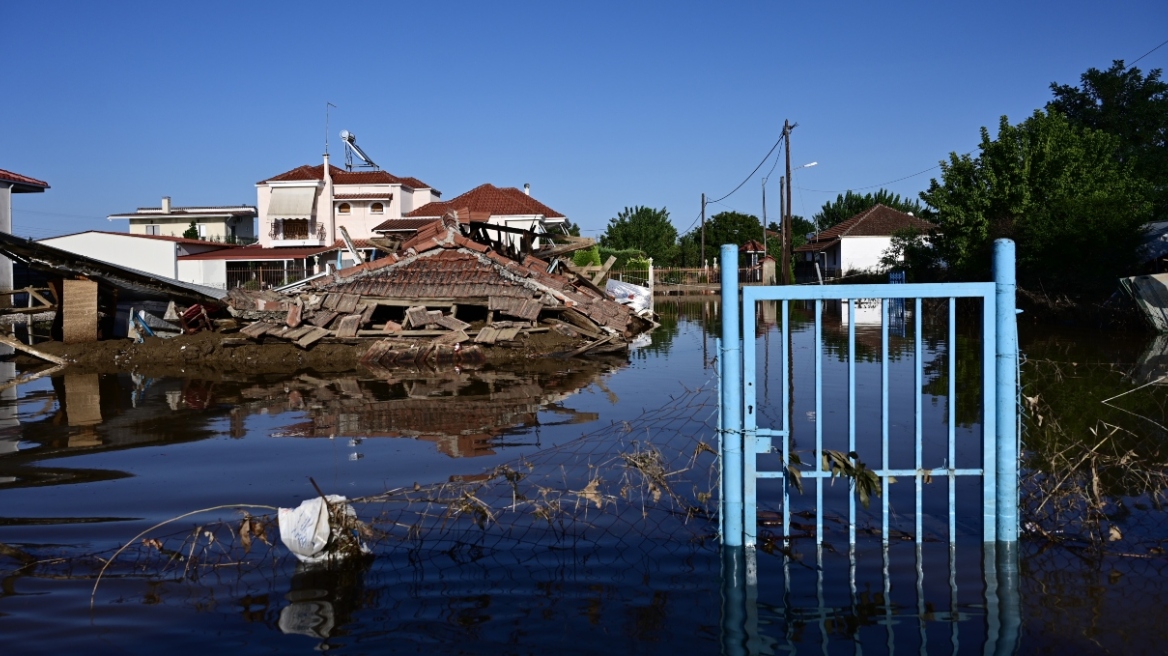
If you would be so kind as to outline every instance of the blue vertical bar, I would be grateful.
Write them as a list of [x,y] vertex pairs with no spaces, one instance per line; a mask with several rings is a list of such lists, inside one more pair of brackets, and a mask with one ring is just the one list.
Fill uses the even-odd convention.
[[[784,299],[781,308],[782,334],[781,345],[782,404],[782,420],[783,438],[782,451],[783,457],[782,466],[786,469],[790,464],[791,424],[789,413],[790,391],[789,386],[789,346],[791,342],[789,330],[789,301]],[[790,474],[785,471],[783,476],[782,493],[782,522],[784,541],[784,546],[789,547],[791,543],[787,539],[790,535],[790,513],[789,509],[790,493]]]
[[996,305],[994,299],[987,296],[983,298],[982,390],[983,406],[982,424],[983,442],[983,541],[994,542],[997,538],[997,473],[996,424],[997,420],[995,375],[996,369]]
[[[884,300],[881,304],[881,410],[882,468],[886,471],[892,468],[889,460],[889,361],[889,300]],[[884,475],[882,482],[882,543],[887,546],[889,542],[889,475]]]
[[1018,533],[1018,456],[1017,433],[1017,362],[1018,354],[1015,295],[1015,245],[1011,239],[997,239],[994,244],[994,273],[997,329],[996,342],[996,405],[997,423],[995,436],[997,449],[997,540],[1009,543],[1016,542]]
[[737,246],[723,245],[721,249],[721,268],[722,351],[720,357],[722,376],[722,448],[723,470],[722,474],[724,527],[725,531],[722,537],[723,545],[737,547],[743,545],[743,452],[741,411],[742,407],[741,388],[741,336],[739,324],[739,312],[737,270]]
[[[849,438],[848,447],[849,452],[856,452],[856,429],[855,390],[856,386],[855,373],[856,348],[855,343],[855,304],[854,299],[849,299],[848,306],[849,327],[848,332],[848,378],[849,382],[848,397]],[[853,494],[849,494],[849,544],[855,545],[855,512],[856,496],[854,492],[855,481],[853,481]]]
[[749,303],[743,293],[742,314],[743,337],[742,342],[742,360],[743,374],[742,383],[744,392],[741,409],[743,424],[742,428],[743,490],[743,514],[744,546],[750,547],[756,545],[757,531],[757,479],[756,475],[758,450],[756,442],[757,430],[757,365],[755,331],[757,305],[752,299]]
[[923,372],[922,317],[922,301],[917,297],[914,301],[914,346],[915,350],[914,363],[915,453],[915,466],[916,471],[915,482],[915,539],[918,546],[922,543],[922,513],[923,477],[921,473],[923,466],[922,450],[923,446],[922,418],[923,406],[922,378]]
[[955,486],[956,476],[952,473],[956,468],[955,456],[956,398],[956,351],[957,347],[956,338],[956,299],[951,297],[948,304],[949,308],[948,331],[948,401],[949,405],[948,422],[948,444],[947,465],[950,471],[949,480],[949,531],[950,545],[954,544],[956,539],[955,520],[956,511],[955,502]]
[[[815,329],[814,352],[815,374],[815,469],[821,468],[823,459],[822,428],[823,423],[822,412],[822,300],[817,298],[814,302],[815,314]],[[816,477],[816,545],[821,544],[823,539],[823,477]]]

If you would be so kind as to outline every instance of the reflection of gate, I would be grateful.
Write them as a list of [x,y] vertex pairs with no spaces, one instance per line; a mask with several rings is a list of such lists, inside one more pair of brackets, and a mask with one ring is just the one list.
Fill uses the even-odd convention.
[[[785,588],[791,590],[792,578],[787,567],[796,539],[815,542],[819,595],[823,598],[824,551],[835,551],[824,539],[826,516],[835,522],[829,529],[846,528],[852,570],[851,591],[855,598],[857,554],[871,551],[856,544],[867,542],[883,553],[885,590],[889,587],[888,558],[890,540],[915,542],[918,604],[925,606],[920,592],[924,574],[925,535],[948,535],[949,579],[956,606],[955,553],[959,524],[986,544],[980,561],[988,623],[986,639],[998,648],[1011,646],[1017,635],[1018,442],[1017,421],[1017,349],[1013,241],[999,239],[994,249],[995,282],[982,283],[744,287],[740,304],[735,277],[723,275],[720,412],[722,471],[721,535],[725,554],[726,609],[723,616],[725,644],[759,645],[758,624],[756,545],[783,556]],[[949,387],[936,395],[949,400],[944,437],[934,430],[925,456],[922,301],[948,315],[948,337],[937,377]],[[857,417],[857,331],[855,315],[859,299],[876,299],[880,305],[879,416]],[[778,302],[781,332],[781,410],[759,393],[755,327],[757,307],[764,302]],[[843,299],[847,346],[838,345],[828,412],[846,417],[846,426],[828,436],[834,448],[825,445],[824,302]],[[797,390],[813,402],[814,443],[809,462],[801,463],[793,452],[792,400]],[[801,351],[806,371],[792,372],[792,300],[813,306],[813,346]],[[980,340],[960,343],[972,353],[957,352],[957,298],[979,305]],[[890,377],[890,328],[907,327],[911,323],[912,357],[911,375],[902,366]],[[980,435],[964,426],[958,447],[957,403],[978,399]],[[769,535],[760,540],[758,503],[760,482],[778,483],[778,492],[762,499],[780,509],[765,515]],[[915,420],[891,426],[889,404],[891,396],[912,400]],[[911,508],[890,509],[890,483],[911,486]],[[857,499],[870,499],[873,510],[865,511],[867,538],[857,539]],[[979,377],[958,390],[957,362],[962,356]],[[801,502],[812,507],[791,519],[794,488],[807,488]],[[902,531],[889,523],[893,513],[912,518],[913,526]],[[735,247],[722,247],[723,272],[737,255]],[[924,493],[933,481],[946,488],[948,498]],[[892,624],[893,603],[885,599],[883,609]],[[924,527],[925,515],[948,519]],[[920,629],[923,642],[926,620],[921,612]],[[831,610],[821,605],[818,616],[827,617]],[[876,366],[870,358],[864,365],[869,373]],[[841,499],[840,485],[847,486],[846,502]],[[907,310],[898,323],[897,306]],[[879,464],[868,468],[860,456]],[[865,393],[878,386],[869,380]],[[981,438],[975,450],[967,443]],[[830,500],[824,497],[835,481]]]

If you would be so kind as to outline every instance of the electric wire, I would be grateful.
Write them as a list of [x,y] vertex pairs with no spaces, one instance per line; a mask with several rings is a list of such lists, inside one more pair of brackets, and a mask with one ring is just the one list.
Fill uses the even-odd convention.
[[742,182],[727,194],[715,200],[708,200],[707,203],[713,202],[716,203],[726,199],[735,193],[751,179],[765,163],[780,145],[783,140],[782,135],[771,148],[763,159]]
[[1133,65],[1165,45],[1168,44],[1168,40],[1166,40],[1135,60],[1131,62],[1129,66],[1135,66]]

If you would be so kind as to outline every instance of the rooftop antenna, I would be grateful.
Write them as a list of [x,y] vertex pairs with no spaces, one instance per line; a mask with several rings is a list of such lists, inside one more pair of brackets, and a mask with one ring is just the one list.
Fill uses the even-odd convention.
[[376,169],[380,168],[357,146],[355,134],[343,129],[339,135],[346,147],[345,158],[346,169],[351,172],[353,168],[353,159],[352,157],[355,153],[362,163],[357,166]]
[[326,101],[326,118],[325,141],[325,145],[324,154],[329,155],[329,107],[336,108],[336,105],[330,102]]

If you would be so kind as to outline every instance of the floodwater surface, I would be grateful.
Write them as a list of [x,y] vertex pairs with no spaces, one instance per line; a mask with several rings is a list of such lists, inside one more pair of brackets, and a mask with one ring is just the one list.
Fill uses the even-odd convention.
[[[0,413],[0,627],[5,653],[308,653],[537,653],[784,653],[983,652],[1009,628],[990,551],[982,545],[979,483],[930,481],[918,512],[912,481],[890,483],[864,508],[843,479],[791,492],[793,540],[775,537],[783,492],[777,482],[760,487],[760,544],[744,618],[728,611],[730,571],[740,564],[719,551],[717,508],[717,306],[711,303],[659,305],[663,321],[649,346],[620,359],[562,361],[501,369],[404,371],[387,378],[374,375],[147,379],[131,374],[63,374],[8,389]],[[1167,639],[1168,563],[1162,551],[1090,556],[1076,545],[1055,545],[1028,534],[1021,544],[1019,653],[1154,652]],[[857,320],[857,456],[872,466],[900,466],[915,457],[902,438],[912,434],[919,395],[927,467],[948,458],[947,421],[955,413],[957,467],[980,467],[977,379],[977,336],[958,332],[958,400],[948,399],[946,327],[924,323],[922,352],[915,352],[912,314],[890,329],[889,375],[898,392],[890,396],[888,417],[895,440],[885,464],[880,453],[880,330],[864,315]],[[825,449],[846,449],[847,419],[847,313],[828,303],[823,316],[823,395],[819,412],[809,377],[815,358],[813,311],[802,306],[792,311],[790,392],[781,374],[783,336],[772,307],[760,312],[757,335],[761,422],[780,422],[783,394],[792,399],[792,448],[810,469],[818,425]],[[1151,339],[1023,331],[1023,346],[1031,360],[1057,363],[1059,373],[1023,379],[1057,401],[1068,380],[1083,387],[1072,406],[1099,401],[1156,379],[1165,355]],[[274,522],[254,532],[236,505],[261,522],[318,495],[317,490],[352,498],[373,555],[326,567],[300,565],[278,542]],[[1168,536],[1152,513],[1120,525],[1134,548]],[[1126,397],[1128,413],[1147,415],[1163,389],[1153,385]],[[848,505],[856,510],[857,547],[848,548]],[[1157,428],[1135,418],[1128,431],[1155,438]],[[1143,491],[1116,488],[1135,507]],[[913,394],[917,366],[923,373],[920,395]],[[825,498],[824,512],[815,517],[816,494]],[[892,539],[881,545],[885,513]],[[949,484],[958,510],[950,523]],[[780,467],[769,453],[759,467]],[[164,524],[189,512],[226,506]]]

